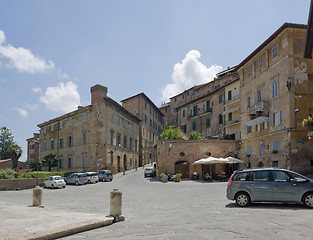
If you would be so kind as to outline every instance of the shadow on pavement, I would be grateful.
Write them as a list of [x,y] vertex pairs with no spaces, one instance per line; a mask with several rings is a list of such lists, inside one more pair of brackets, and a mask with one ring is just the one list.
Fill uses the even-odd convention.
[[[273,203],[252,203],[250,206],[246,207],[244,207],[244,209],[256,209],[256,208],[261,209],[273,209],[290,210],[302,210],[306,209],[309,210],[309,209],[300,204],[291,204]],[[243,209],[242,207],[240,207],[235,203],[230,203],[224,206],[227,208],[236,208]]]

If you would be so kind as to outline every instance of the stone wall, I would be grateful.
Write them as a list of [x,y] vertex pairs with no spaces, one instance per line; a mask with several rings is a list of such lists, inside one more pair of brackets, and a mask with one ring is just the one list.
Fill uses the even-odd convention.
[[[20,190],[34,188],[37,184],[37,180],[36,178],[33,178],[29,179],[8,179],[0,180],[0,191],[11,190]],[[45,178],[39,178],[38,180],[38,184],[39,186],[43,186],[44,184]]]

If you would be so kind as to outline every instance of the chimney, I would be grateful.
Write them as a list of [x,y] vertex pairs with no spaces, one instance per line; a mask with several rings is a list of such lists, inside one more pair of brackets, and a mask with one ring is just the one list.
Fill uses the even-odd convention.
[[107,96],[108,88],[98,84],[92,87],[91,88],[91,103],[92,105],[96,104],[100,104],[103,103],[103,98],[107,98]]

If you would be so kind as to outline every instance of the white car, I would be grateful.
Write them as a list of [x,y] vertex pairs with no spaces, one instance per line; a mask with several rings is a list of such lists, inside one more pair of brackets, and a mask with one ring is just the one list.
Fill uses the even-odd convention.
[[44,181],[44,186],[47,188],[53,188],[51,189],[58,188],[64,188],[66,187],[66,183],[62,177],[60,176],[51,176]]
[[98,174],[95,172],[86,172],[87,177],[88,181],[87,183],[97,183],[99,180]]

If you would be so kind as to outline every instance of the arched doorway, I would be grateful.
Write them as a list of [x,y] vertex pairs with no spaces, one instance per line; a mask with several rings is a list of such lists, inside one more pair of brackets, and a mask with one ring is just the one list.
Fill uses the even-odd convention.
[[127,156],[128,155],[124,154],[123,166],[125,171],[127,171]]
[[258,168],[263,168],[264,167],[264,163],[262,162],[258,162],[258,166],[257,164]]
[[179,161],[175,163],[175,173],[177,173],[181,172],[182,176],[182,178],[189,178],[189,163],[186,161]]
[[120,172],[121,171],[120,164],[120,156],[117,156],[117,172]]

